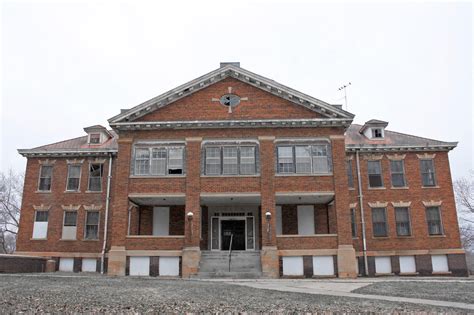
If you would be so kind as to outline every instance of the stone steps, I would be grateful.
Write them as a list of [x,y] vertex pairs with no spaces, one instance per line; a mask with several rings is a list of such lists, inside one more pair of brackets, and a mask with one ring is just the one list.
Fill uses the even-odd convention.
[[232,252],[230,267],[230,272],[229,269],[229,259],[228,252],[219,252],[203,251],[201,254],[200,268],[197,277],[200,278],[259,278],[261,275],[260,251],[254,251],[250,252],[244,251],[238,251]]

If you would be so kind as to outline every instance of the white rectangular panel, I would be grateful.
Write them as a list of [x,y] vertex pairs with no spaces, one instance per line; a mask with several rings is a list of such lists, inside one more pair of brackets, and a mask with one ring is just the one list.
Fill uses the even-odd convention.
[[134,276],[149,276],[150,272],[150,259],[147,255],[143,257],[130,257],[129,275]]
[[303,257],[301,256],[288,256],[286,257],[282,257],[283,267],[283,275],[288,276],[302,276],[303,274]]
[[335,274],[334,269],[334,263],[333,256],[313,256],[313,274],[319,276],[326,276],[333,275]]
[[68,272],[73,272],[74,260],[73,258],[66,258],[62,257],[61,259],[60,257],[59,270],[59,271]]
[[298,227],[298,234],[301,235],[311,235],[315,234],[314,213],[314,207],[311,205],[299,205],[298,207],[297,205]]
[[179,257],[166,257],[160,256],[159,259],[159,275],[162,276],[179,276]]
[[416,268],[415,257],[413,256],[400,256],[399,259],[400,269],[400,273],[414,273],[416,272]]
[[392,273],[391,260],[392,259],[388,256],[383,256],[385,257],[375,257],[375,272],[378,274],[388,274]]
[[169,207],[154,207],[153,210],[153,235],[158,236],[165,236],[169,235],[169,219],[170,215],[169,211],[170,211]]

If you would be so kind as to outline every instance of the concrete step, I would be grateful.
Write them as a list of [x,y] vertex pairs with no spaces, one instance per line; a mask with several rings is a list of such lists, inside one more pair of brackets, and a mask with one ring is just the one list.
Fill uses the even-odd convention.
[[221,271],[219,272],[199,272],[198,275],[193,277],[199,279],[199,278],[203,279],[222,278],[243,279],[252,279],[261,278],[262,274],[261,272],[250,272],[252,271],[244,272],[227,272]]
[[201,253],[201,256],[199,276],[206,277],[213,277],[217,278],[221,275],[224,277],[258,277],[261,272],[260,252],[256,251],[252,252],[241,251],[233,252],[231,257],[230,272],[229,271],[229,259],[228,252],[214,252],[206,251]]

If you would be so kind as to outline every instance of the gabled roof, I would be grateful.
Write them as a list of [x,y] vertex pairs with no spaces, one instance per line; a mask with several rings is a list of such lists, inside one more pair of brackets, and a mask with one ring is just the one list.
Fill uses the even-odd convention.
[[346,150],[352,151],[356,150],[367,151],[395,151],[399,150],[412,151],[416,151],[420,150],[424,151],[431,150],[451,150],[457,146],[457,142],[447,142],[426,138],[406,134],[387,130],[385,130],[385,135],[383,139],[371,140],[359,132],[362,126],[363,125],[353,124],[346,130],[345,138],[346,146]]
[[168,105],[176,101],[211,85],[228,77],[231,77],[246,83],[311,110],[321,114],[325,117],[331,118],[352,120],[354,115],[344,110],[338,106],[335,106],[290,88],[273,80],[267,78],[256,74],[242,68],[236,63],[222,63],[221,67],[167,92],[134,107],[128,110],[124,110],[119,114],[109,119],[109,123],[113,127],[118,123],[124,123],[131,122],[153,111]]
[[84,155],[102,155],[110,153],[116,153],[118,148],[117,140],[118,138],[117,134],[112,129],[107,131],[111,136],[111,138],[101,144],[88,144],[88,135],[41,146],[30,149],[19,149],[18,152],[24,156],[39,156],[48,155],[61,156]]

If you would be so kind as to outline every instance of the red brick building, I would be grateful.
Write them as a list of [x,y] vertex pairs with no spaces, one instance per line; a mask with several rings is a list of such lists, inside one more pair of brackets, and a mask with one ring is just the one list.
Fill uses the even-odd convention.
[[82,137],[19,152],[28,159],[17,249],[18,253],[49,257],[58,260],[57,269],[67,271],[105,271],[112,275],[209,276],[299,277],[328,276],[353,277],[366,274],[444,274],[467,275],[464,252],[461,247],[449,165],[448,153],[457,144],[412,136],[387,130],[387,122],[372,119],[362,126],[352,124],[354,114],[241,68],[238,63],[223,63],[220,68],[108,119],[112,130],[99,126],[87,127]]

